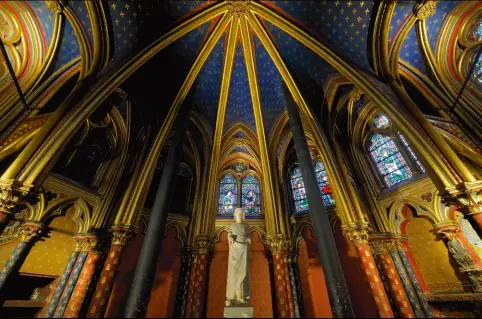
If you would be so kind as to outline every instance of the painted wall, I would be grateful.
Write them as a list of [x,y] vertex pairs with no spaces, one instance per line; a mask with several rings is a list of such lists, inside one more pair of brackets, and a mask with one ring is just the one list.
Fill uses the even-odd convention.
[[[254,318],[260,318],[273,317],[273,313],[270,278],[269,267],[264,244],[260,240],[258,232],[252,232],[251,263],[252,304],[254,308]],[[227,241],[227,232],[222,232],[220,236],[220,242],[216,243],[213,248],[212,260],[210,265],[207,302],[207,318],[223,318],[223,313],[225,304],[228,262],[229,249]]]
[[[50,230],[47,236],[36,242],[34,246],[31,250],[19,272],[26,273],[37,274],[51,276],[61,276],[74,248],[73,236],[77,230],[77,226],[71,219],[61,216],[53,219],[50,223]],[[20,237],[13,241],[0,246],[0,269],[2,269],[16,246],[19,244]]]
[[355,317],[360,318],[366,318],[370,317],[374,318],[378,317],[378,313],[375,301],[365,274],[361,266],[361,262],[357,254],[355,246],[348,241],[343,235],[341,229],[340,224],[337,224],[334,236],[340,260],[348,288]]
[[[168,317],[172,316],[180,266],[180,243],[177,239],[177,230],[171,227],[167,232],[162,244],[161,252],[157,266],[157,271],[153,287],[151,291],[151,299],[148,306],[148,311],[145,317]],[[125,310],[125,306],[129,291],[133,278],[138,258],[144,238],[140,229],[138,229],[137,235],[127,246],[118,271],[106,311],[105,317],[110,318],[122,317]]]
[[470,291],[469,287],[464,288],[462,282],[468,282],[465,276],[458,271],[458,267],[455,261],[451,258],[445,245],[435,232],[433,224],[427,219],[420,217],[414,217],[408,224],[406,228],[406,234],[408,237],[409,246],[415,261],[429,290],[433,292],[455,292]]

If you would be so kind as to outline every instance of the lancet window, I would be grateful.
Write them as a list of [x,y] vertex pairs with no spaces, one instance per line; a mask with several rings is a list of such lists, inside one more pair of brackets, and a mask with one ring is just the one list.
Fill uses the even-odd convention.
[[[309,207],[304,184],[300,169],[298,166],[292,168],[290,176],[290,183],[295,209],[295,213],[299,213],[308,211]],[[332,195],[331,185],[328,182],[328,177],[324,166],[321,160],[315,160],[314,164],[315,172],[320,189],[324,204],[327,206],[331,206],[335,205],[335,201]]]
[[379,113],[373,117],[372,124],[372,131],[369,139],[368,150],[372,161],[385,185],[391,187],[403,181],[410,179],[416,174],[421,173],[425,173],[425,169],[403,135],[394,129],[389,119],[383,113]]
[[246,213],[246,217],[250,218],[262,217],[260,183],[258,179],[252,171],[247,170],[247,166],[242,169],[239,169],[239,165],[235,165],[232,170],[230,170],[224,174],[220,181],[219,188],[218,213],[218,217],[232,217],[236,207],[242,207]]

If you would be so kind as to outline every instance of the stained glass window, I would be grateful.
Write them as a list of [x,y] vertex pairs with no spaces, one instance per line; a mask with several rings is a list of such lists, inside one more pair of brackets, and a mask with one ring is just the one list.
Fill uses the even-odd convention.
[[374,117],[373,121],[373,125],[377,128],[383,128],[388,126],[390,122],[389,120],[386,116],[381,113],[380,113]]
[[301,172],[299,167],[295,167],[292,172],[290,178],[292,191],[293,193],[293,197],[295,205],[295,209],[296,213],[306,211],[308,210],[308,201],[306,195],[304,184],[302,177]]
[[235,209],[237,205],[237,194],[238,186],[236,180],[232,174],[228,174],[223,177],[220,183],[219,190],[219,197],[218,214],[221,215],[229,216],[233,214]]
[[397,134],[399,138],[402,142],[405,147],[414,161],[416,162],[421,172],[426,172],[426,170],[418,159],[418,158],[415,154],[406,140],[402,134],[398,132]]
[[[469,31],[469,38],[473,41],[478,41],[482,39],[482,19],[478,19],[474,24],[470,26]],[[476,64],[473,75],[478,81],[482,83],[482,54],[476,62]]]
[[318,185],[319,185],[323,200],[325,205],[327,206],[334,205],[335,203],[332,193],[331,187],[328,182],[328,177],[326,171],[322,162],[318,160],[315,164],[315,171],[317,179]]
[[243,207],[247,217],[261,216],[260,197],[260,188],[258,180],[251,173],[243,179],[242,184],[242,207]]
[[389,187],[411,178],[413,174],[392,138],[390,137],[379,134],[374,134],[371,138],[371,143],[369,149],[371,155],[376,165],[378,170],[386,184]]

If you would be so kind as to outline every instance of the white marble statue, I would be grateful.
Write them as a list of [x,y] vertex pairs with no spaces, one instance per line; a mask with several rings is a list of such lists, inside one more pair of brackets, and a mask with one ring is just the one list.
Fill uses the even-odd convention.
[[236,208],[234,215],[236,222],[231,225],[228,233],[229,253],[228,274],[226,296],[226,307],[249,305],[249,300],[251,296],[250,277],[250,246],[251,242],[250,227],[249,225],[243,222],[245,214],[242,208]]

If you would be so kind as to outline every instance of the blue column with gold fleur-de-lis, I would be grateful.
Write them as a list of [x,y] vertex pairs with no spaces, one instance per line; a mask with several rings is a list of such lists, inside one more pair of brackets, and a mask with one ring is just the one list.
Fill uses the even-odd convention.
[[424,318],[425,316],[414,289],[407,273],[403,265],[399,255],[397,251],[390,252],[394,264],[406,293],[408,299],[417,318]]
[[43,228],[41,224],[33,223],[25,223],[22,227],[20,243],[16,247],[5,265],[3,269],[0,273],[0,293],[5,285],[9,277],[20,268],[24,261],[35,239],[40,235]]
[[61,296],[70,278],[70,276],[78,258],[80,253],[79,251],[74,251],[71,256],[67,265],[59,281],[51,299],[47,307],[45,314],[45,318],[49,318],[53,317]]
[[58,303],[58,305],[54,313],[53,318],[62,318],[67,306],[73,291],[76,285],[80,275],[82,269],[88,254],[88,250],[80,252],[63,292]]

